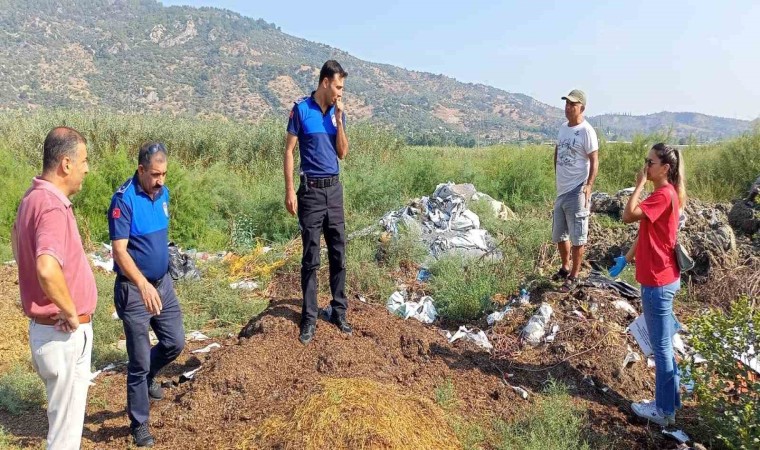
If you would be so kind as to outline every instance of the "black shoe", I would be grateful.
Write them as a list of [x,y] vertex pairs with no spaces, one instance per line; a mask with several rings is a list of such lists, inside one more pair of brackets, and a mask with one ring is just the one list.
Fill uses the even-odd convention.
[[309,343],[313,338],[315,334],[316,330],[316,323],[305,323],[301,328],[299,339],[301,343],[305,345]]
[[134,442],[137,447],[153,447],[155,443],[154,437],[150,434],[147,421],[146,422],[134,428],[132,428],[131,432]]
[[348,334],[352,334],[353,328],[348,322],[346,318],[345,314],[339,314],[333,313],[330,318],[330,322],[336,325],[342,333]]
[[153,379],[148,381],[148,390],[150,398],[156,400],[160,400],[164,398],[164,390],[160,384],[160,383]]

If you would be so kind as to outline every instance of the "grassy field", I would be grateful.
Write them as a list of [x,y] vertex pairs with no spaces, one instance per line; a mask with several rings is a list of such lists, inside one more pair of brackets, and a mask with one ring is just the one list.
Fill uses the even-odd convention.
[[[172,197],[170,238],[185,248],[247,252],[255,242],[270,244],[279,255],[298,232],[297,221],[285,212],[281,162],[284,143],[284,123],[266,121],[258,125],[176,118],[53,112],[36,114],[0,116],[0,151],[7,156],[0,161],[0,258],[10,260],[9,237],[18,202],[41,166],[42,142],[49,128],[63,124],[80,129],[89,141],[91,169],[82,191],[74,197],[75,210],[84,240],[89,247],[108,240],[106,213],[112,192],[135,171],[137,146],[146,139],[166,141],[170,156],[168,184]],[[509,264],[445,258],[430,266],[434,276],[429,286],[444,317],[458,322],[479,318],[488,308],[486,300],[496,293],[513,293],[528,279],[535,276],[535,263],[542,246],[550,239],[550,206],[554,196],[553,148],[549,146],[496,146],[482,149],[407,147],[394,135],[365,124],[354,124],[349,130],[350,152],[342,167],[348,232],[374,224],[385,212],[402,206],[410,199],[431,193],[442,182],[473,183],[477,189],[503,201],[520,215],[517,221],[503,222],[489,216],[486,205],[473,206],[484,226],[496,237]],[[760,132],[719,144],[685,148],[689,195],[706,201],[725,202],[741,196],[760,172]],[[539,406],[541,414],[529,421],[488,425],[488,432],[474,424],[457,423],[461,441],[477,445],[487,433],[498,448],[541,448],[547,438],[562,448],[588,448],[581,434],[584,412],[572,406],[562,385],[551,385]],[[229,273],[223,269],[209,272],[201,282],[177,284],[187,330],[200,329],[219,335],[234,332],[265,307],[267,299],[229,289]],[[351,241],[348,254],[348,295],[361,294],[383,303],[397,283],[392,274],[404,261],[420,262],[425,254],[406,233],[388,247],[385,259],[377,263],[377,238],[369,235]],[[649,147],[666,136],[649,136],[627,144],[601,144],[597,191],[613,192],[631,185]],[[99,299],[93,360],[96,367],[127,358],[115,345],[122,333],[121,323],[112,319],[112,275],[97,274]],[[0,408],[17,413],[44,402],[44,390],[29,366],[18,365],[0,376]],[[454,393],[444,385],[435,391],[441,405],[456,401]],[[283,270],[297,270],[298,256],[289,255]],[[0,445],[11,445],[13,438],[0,428]]]

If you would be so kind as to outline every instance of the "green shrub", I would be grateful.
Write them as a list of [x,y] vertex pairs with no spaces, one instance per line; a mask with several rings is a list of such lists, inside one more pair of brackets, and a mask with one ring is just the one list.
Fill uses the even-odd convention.
[[459,255],[443,256],[431,265],[430,270],[432,275],[430,283],[436,307],[441,317],[447,319],[455,321],[466,321],[478,319],[491,305],[491,296],[499,290],[499,264],[491,262],[480,261]]
[[566,386],[551,379],[542,396],[531,406],[529,414],[525,414],[513,422],[508,424],[497,422],[496,427],[500,437],[500,441],[496,448],[504,450],[557,450],[590,449],[588,443],[583,440],[582,434],[585,423],[585,409],[573,403],[572,398],[568,395]]
[[17,415],[30,409],[43,406],[46,398],[44,384],[37,374],[29,371],[20,366],[15,366],[0,377],[0,408],[4,409],[12,414]]
[[694,381],[694,394],[699,403],[700,414],[705,424],[712,428],[720,441],[729,449],[754,449],[760,447],[760,381],[748,366],[737,361],[738,356],[751,354],[751,350],[757,352],[760,348],[760,315],[746,297],[732,303],[727,311],[714,309],[705,314],[693,317],[689,324],[691,343],[696,351],[707,360],[699,365],[692,362],[686,364],[684,381]]

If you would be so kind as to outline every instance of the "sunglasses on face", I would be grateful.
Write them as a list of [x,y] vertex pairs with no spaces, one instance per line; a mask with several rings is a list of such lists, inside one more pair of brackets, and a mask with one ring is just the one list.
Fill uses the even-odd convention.
[[652,165],[658,164],[662,165],[662,163],[648,158],[645,158],[644,160],[646,165],[649,167],[654,166]]

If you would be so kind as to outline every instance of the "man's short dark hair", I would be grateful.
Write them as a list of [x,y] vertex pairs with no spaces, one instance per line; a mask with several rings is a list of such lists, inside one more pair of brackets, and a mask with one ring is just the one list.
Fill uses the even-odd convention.
[[85,137],[73,128],[67,127],[56,127],[49,132],[45,139],[43,147],[43,172],[53,171],[65,156],[75,160],[77,153],[77,148],[79,144],[87,144]]
[[325,62],[320,71],[319,82],[320,84],[324,78],[332,79],[336,74],[339,74],[340,78],[345,78],[349,75],[336,60],[329,60]]
[[162,142],[153,141],[149,141],[142,144],[139,150],[138,155],[138,164],[144,167],[149,167],[151,163],[153,158],[157,153],[161,153],[165,159],[168,155],[168,152],[165,146]]

